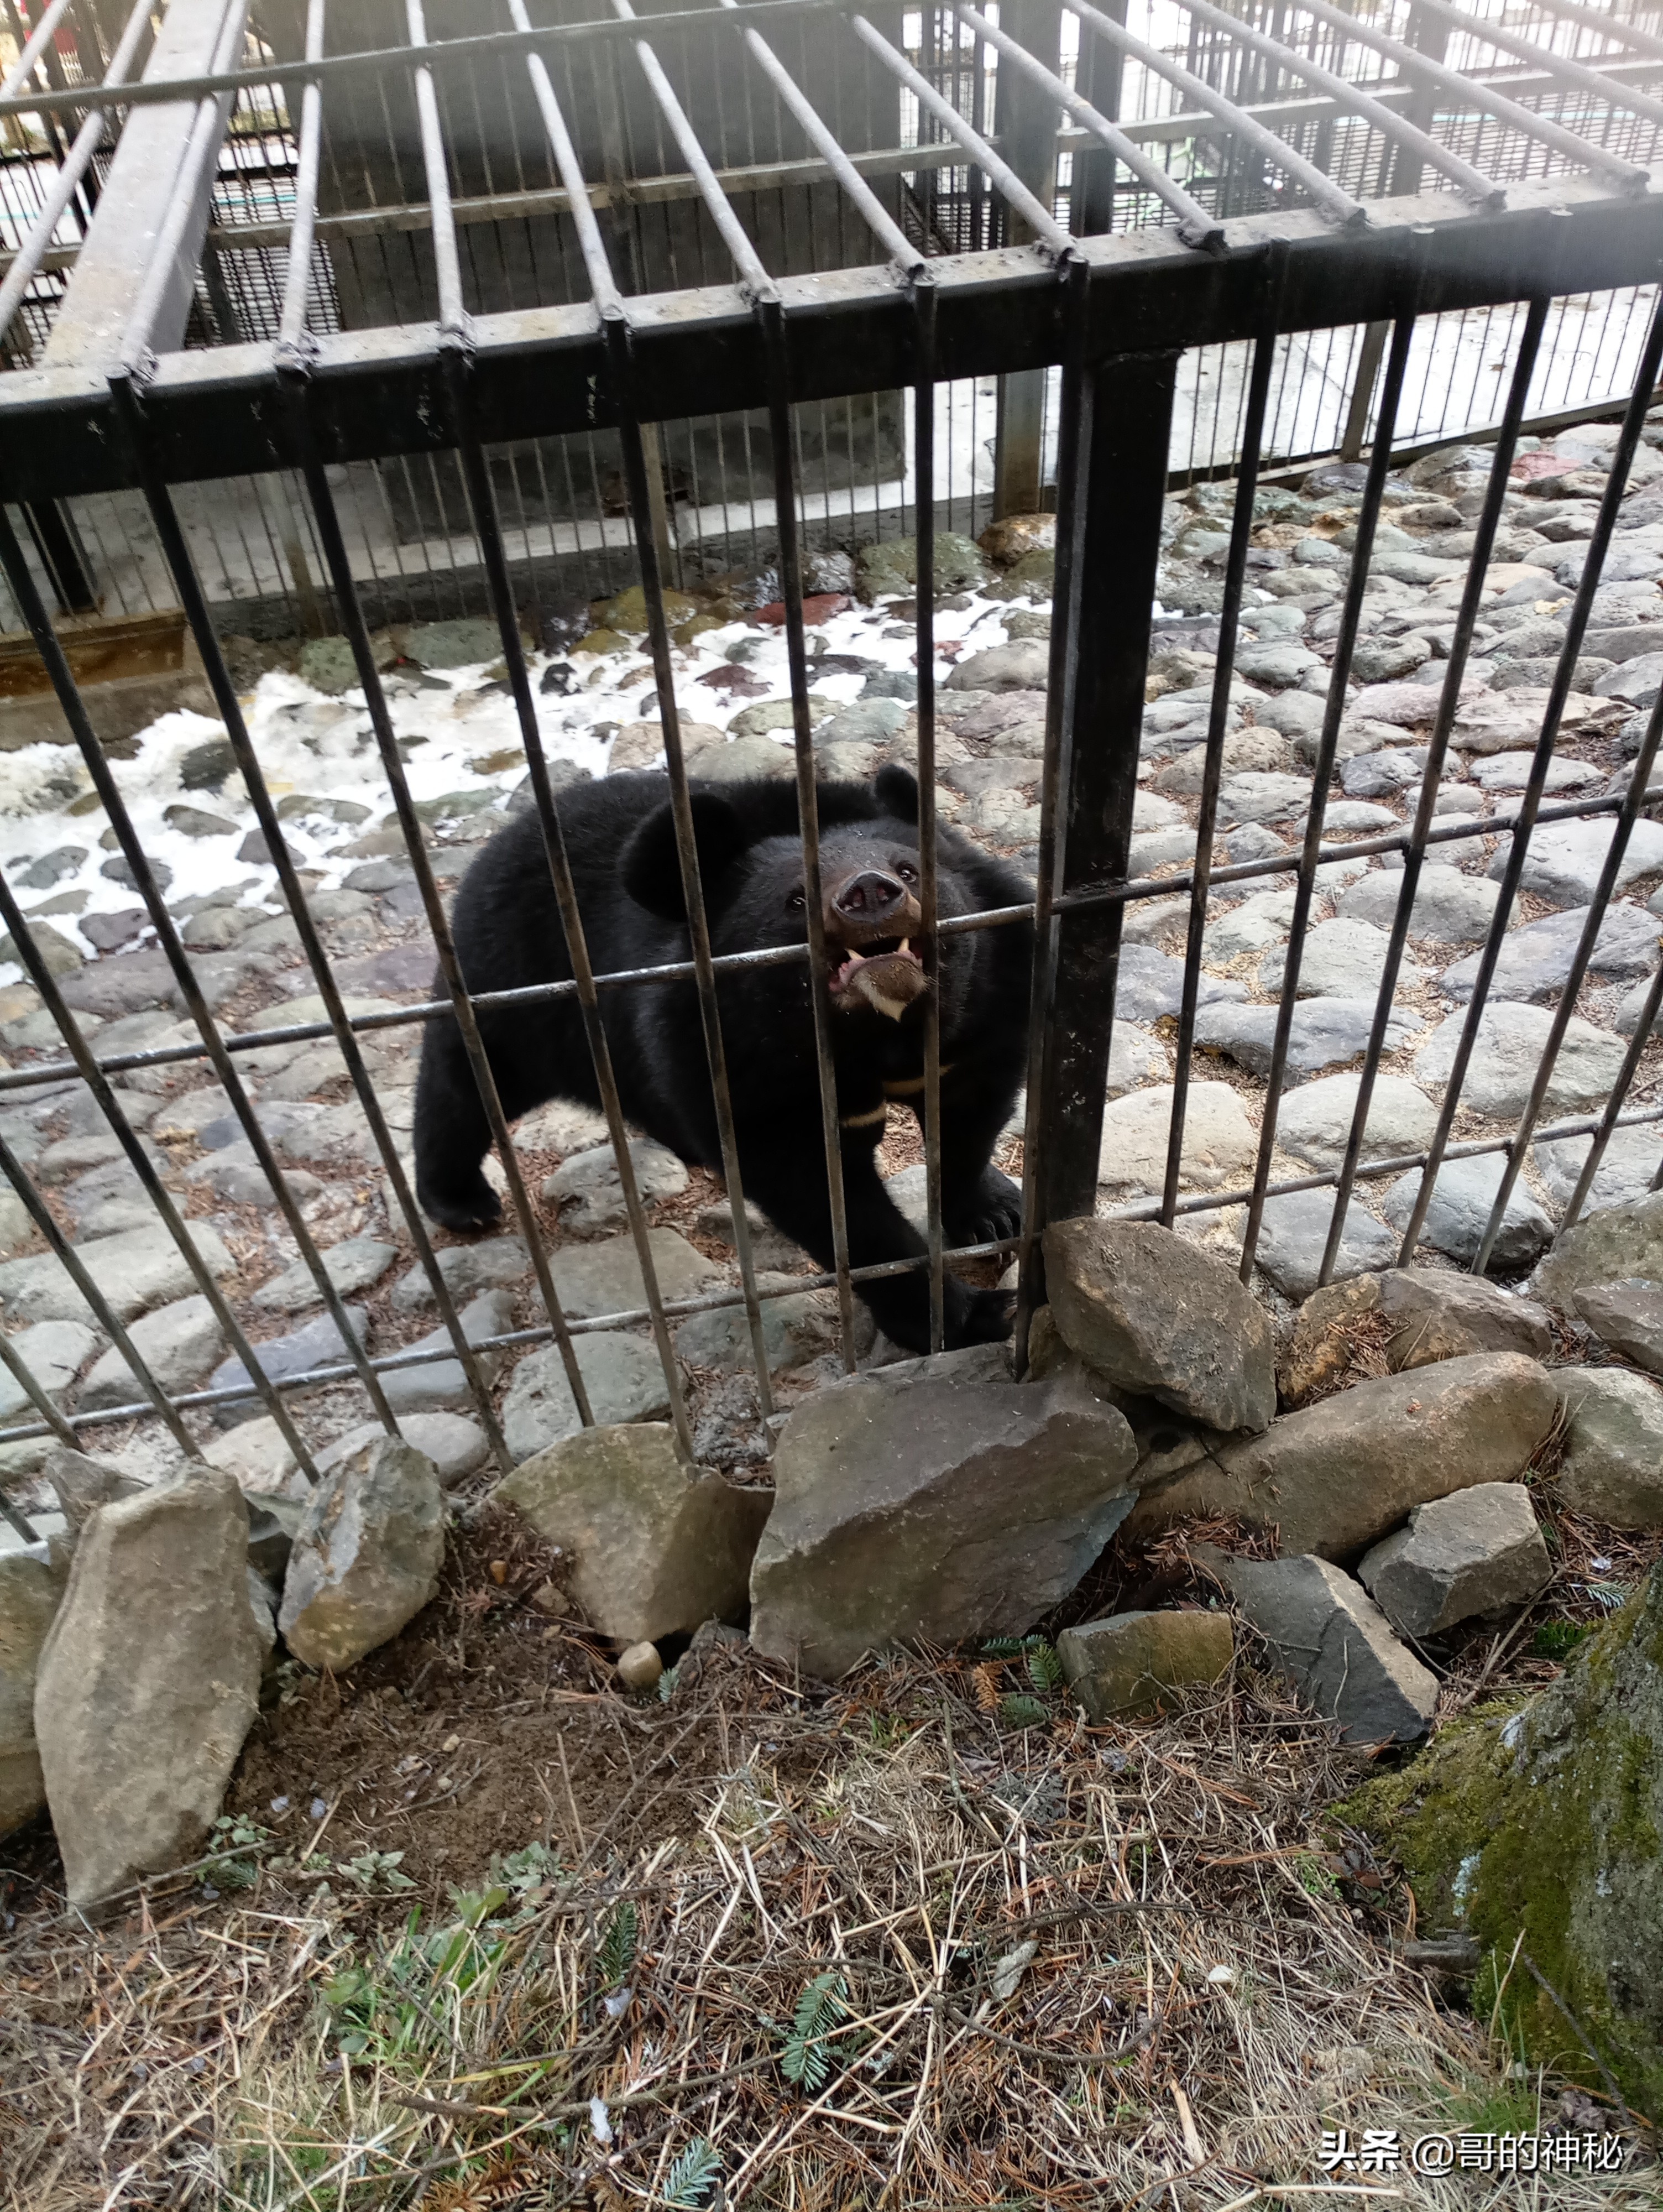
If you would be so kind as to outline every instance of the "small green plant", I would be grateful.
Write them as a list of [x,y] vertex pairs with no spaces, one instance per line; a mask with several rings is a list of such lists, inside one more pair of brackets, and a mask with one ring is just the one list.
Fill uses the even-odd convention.
[[494,1856],[489,1864],[490,1880],[519,1896],[546,1883],[560,1871],[559,1856],[541,1841],[534,1841],[520,1849],[500,1857]]
[[597,1955],[597,1977],[602,1987],[610,1990],[622,1985],[634,1962],[638,1932],[638,1914],[634,1902],[625,1898],[618,1902],[604,1932]]
[[203,1882],[223,1891],[250,1887],[256,1882],[259,1872],[258,1855],[272,1839],[272,1831],[238,1815],[224,1815],[215,1820],[210,1835],[209,1863],[203,1868]]
[[705,2204],[719,2173],[720,2154],[708,2141],[701,2136],[695,2139],[672,2164],[665,2179],[663,2203],[667,2208],[676,2208],[676,2212],[695,2212]]
[[1059,1687],[1065,1680],[1062,1662],[1053,1647],[1043,1638],[1034,1636],[1025,1640],[1024,1655],[1029,1678],[1035,1691],[1042,1694]]
[[1541,1625],[1534,1632],[1531,1646],[1533,1656],[1555,1662],[1563,1662],[1593,1632],[1590,1625],[1567,1621],[1551,1621]]
[[399,1870],[404,1853],[368,1850],[343,1863],[342,1870],[355,1885],[367,1895],[391,1895],[415,1887],[413,1881]]
[[810,1982],[800,1995],[781,2055],[782,2069],[791,2082],[816,2094],[828,2080],[836,2051],[827,2039],[847,2014],[847,1984],[841,1973],[829,1969]]
[[980,1647],[981,1656],[992,1659],[1011,1659],[1022,1656],[1024,1647],[1023,1639],[1016,1638],[994,1638],[983,1642]]
[[1051,1717],[1047,1707],[1038,1698],[1024,1693],[1011,1693],[1002,1697],[999,1705],[999,1720],[1004,1727],[1013,1729],[1046,1725]]
[[1339,1884],[1333,1872],[1315,1856],[1300,1857],[1294,1863],[1294,1873],[1301,1887],[1311,1898],[1326,1902],[1338,1900],[1340,1894]]
[[667,1705],[672,1701],[678,1680],[679,1667],[676,1666],[666,1669],[659,1677],[658,1686],[658,1693],[661,1702]]

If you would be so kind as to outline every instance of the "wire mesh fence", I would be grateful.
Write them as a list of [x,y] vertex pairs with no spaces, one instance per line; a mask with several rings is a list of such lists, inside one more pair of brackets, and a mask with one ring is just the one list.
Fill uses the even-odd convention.
[[[711,1390],[686,1324],[731,1316],[756,1441],[788,1397],[770,1320],[818,1294],[837,1340],[815,1379],[852,1370],[875,1322],[893,1352],[1026,1338],[1043,1291],[1043,1225],[1101,1206],[1210,1237],[1278,1297],[1449,1244],[1449,1170],[1480,1162],[1461,1263],[1518,1272],[1520,1185],[1563,1235],[1662,1116],[1651,1032],[1663,991],[1655,915],[1623,896],[1663,871],[1651,786],[1660,733],[1657,270],[1630,172],[1652,97],[1622,75],[1650,34],[1557,7],[1515,82],[1510,28],[1421,0],[1489,120],[1464,138],[1436,72],[1396,83],[1375,170],[1402,198],[1391,252],[1369,262],[1360,168],[1337,162],[1340,94],[1297,145],[1249,112],[1344,58],[1324,8],[1293,59],[1233,42],[1206,9],[1124,33],[1076,5],[1077,45],[1029,21],[1043,158],[1026,157],[1011,33],[968,10],[889,27],[800,8],[730,9],[754,68],[740,87],[689,33],[530,24],[484,33],[399,14],[400,67],[330,75],[324,7],[262,18],[249,84],[238,11],[208,11],[168,206],[94,384],[101,481],[70,450],[88,404],[51,352],[77,325],[73,285],[9,397],[47,451],[9,447],[0,568],[68,745],[15,756],[21,805],[101,842],[0,860],[0,917],[27,990],[9,1011],[0,1166],[18,1202],[8,1318],[89,1317],[127,1393],[46,1380],[9,1334],[7,1450],[153,1418],[189,1453],[233,1410],[263,1409],[303,1482],[317,1472],[301,1400],[339,1385],[393,1429],[417,1402],[400,1379],[442,1370],[506,1472],[505,1363],[549,1346],[574,1425],[616,1416],[590,1346],[631,1341],[686,1458],[709,1450]],[[111,611],[178,610],[197,708],[112,744],[66,605],[53,513]],[[1063,114],[1174,218],[1162,252],[1242,283],[1185,313],[1201,343],[1152,342],[1133,313],[1141,267],[1081,249],[1085,172],[1059,168]],[[554,1097],[590,1115],[630,1260],[597,1290],[551,1198],[526,1123]],[[169,878],[192,841],[247,828],[237,860],[279,926],[282,985]],[[1078,95],[1089,37],[1126,64],[1109,106],[1160,143],[1203,86],[1229,161],[1155,171],[1137,139]],[[643,1137],[720,1192],[732,1258],[683,1269]],[[234,1370],[180,1387],[145,1316],[193,1298]],[[407,1257],[402,1320],[354,1305],[348,1220]],[[1520,179],[1589,173],[1521,209],[1523,262],[1469,248]],[[476,1233],[512,1216],[523,1291],[482,1295]],[[855,368],[840,331],[877,256],[883,345]],[[0,325],[59,249],[23,210]],[[689,409],[652,404],[640,357],[670,327]],[[222,393],[248,411],[271,466],[224,469]],[[1423,224],[1405,152],[1442,163],[1450,222]],[[1530,431],[1596,390],[1620,419],[1556,439]],[[322,1333],[266,1342],[277,1274]],[[593,357],[586,426],[565,421],[548,387]],[[64,1192],[87,1168],[118,1170],[124,1217]],[[999,508],[999,558],[1052,544],[1052,561],[999,569],[969,540]],[[747,907],[762,848],[786,852],[774,907]],[[227,195],[284,241],[228,246]],[[449,662],[411,653],[415,628],[464,629]],[[1570,61],[1616,63],[1598,116]],[[1293,492],[1266,473],[1349,444]],[[341,427],[348,388],[367,399],[372,451]],[[83,917],[93,963],[50,927],[49,911]],[[376,221],[355,231],[348,145]],[[204,831],[180,790],[237,812]],[[883,1176],[910,1148],[913,1199]]]

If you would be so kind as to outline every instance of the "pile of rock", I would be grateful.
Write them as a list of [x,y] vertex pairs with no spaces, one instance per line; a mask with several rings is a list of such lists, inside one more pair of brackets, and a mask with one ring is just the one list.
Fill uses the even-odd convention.
[[0,1555],[0,1835],[49,1808],[74,1904],[106,1899],[144,1875],[189,1860],[209,1832],[251,1725],[279,1634],[295,1659],[339,1672],[398,1632],[435,1594],[444,1553],[444,1509],[437,1468],[413,1447],[379,1431],[338,1456],[298,1512],[254,1510],[230,1474],[201,1461],[148,1488],[69,1449],[54,1452],[47,1469],[65,1511],[66,1532],[35,1547]]

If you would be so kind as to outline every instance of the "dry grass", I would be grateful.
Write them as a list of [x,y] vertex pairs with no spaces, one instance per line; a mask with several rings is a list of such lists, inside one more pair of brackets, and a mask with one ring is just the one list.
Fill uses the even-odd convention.
[[[1415,1910],[1407,1893],[1323,1817],[1364,1764],[1245,1668],[1213,1696],[1147,1724],[1086,1728],[1027,1654],[895,1659],[814,1698],[741,1652],[684,1666],[671,1700],[627,1705],[591,1695],[551,1711],[547,1820],[462,1892],[396,1893],[395,1866],[330,1860],[329,1818],[279,1860],[256,1838],[249,1887],[228,1889],[224,1868],[153,1884],[124,1919],[91,1929],[35,1904],[0,1955],[0,2175],[15,2212],[114,2212],[159,2206],[266,2212],[540,2206],[999,2207],[1349,2205],[1368,2197],[1441,2212],[1494,2197],[1480,2177],[1352,2176],[1337,2194],[1316,2165],[1321,2128],[1537,2129],[1557,2118],[1557,2093],[1501,2065],[1481,2024],[1445,2008],[1399,1955]],[[1508,2205],[1654,2205],[1655,2168],[1629,2177],[1508,2180]],[[633,1772],[602,1814],[584,1771],[586,1736],[609,1702]]]

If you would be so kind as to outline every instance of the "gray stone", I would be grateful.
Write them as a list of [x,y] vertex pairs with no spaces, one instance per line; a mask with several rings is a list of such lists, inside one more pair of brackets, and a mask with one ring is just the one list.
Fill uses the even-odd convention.
[[432,1462],[409,1443],[379,1434],[333,1468],[312,1493],[296,1532],[283,1589],[278,1626],[290,1650],[304,1664],[339,1673],[396,1635],[436,1594],[444,1554],[445,1512],[438,1474]]
[[1359,640],[1352,656],[1351,672],[1357,680],[1366,684],[1415,679],[1433,655],[1428,638],[1412,632],[1393,638],[1376,637]]
[[[27,936],[48,973],[56,978],[67,975],[84,966],[86,957],[80,946],[44,921],[36,921],[28,927]],[[11,934],[0,935],[0,964],[12,963],[22,965],[19,951]]]
[[[1277,1143],[1298,1159],[1325,1170],[1337,1169],[1343,1160],[1361,1087],[1361,1073],[1342,1073],[1310,1082],[1282,1095],[1278,1118]],[[1428,1146],[1435,1130],[1439,1110],[1430,1097],[1405,1078],[1382,1071],[1375,1077],[1360,1156],[1363,1161],[1415,1153]]]
[[[747,1200],[745,1211],[750,1238],[752,1262],[755,1268],[789,1273],[801,1267],[808,1255],[775,1228],[759,1210]],[[701,1209],[694,1223],[700,1233],[732,1247],[736,1244],[733,1210],[731,1201],[725,1198]]]
[[1404,1521],[1413,1506],[1477,1484],[1518,1480],[1557,1423],[1559,1400],[1554,1377],[1534,1360],[1514,1352],[1479,1352],[1358,1384],[1277,1419],[1262,1437],[1229,1444],[1141,1502],[1128,1527],[1131,1536],[1151,1533],[1191,1514],[1234,1514],[1250,1528],[1277,1530],[1284,1555],[1311,1551],[1342,1563],[1356,1557]]
[[1171,1074],[1171,1057],[1164,1043],[1147,1031],[1131,1023],[1116,1020],[1112,1032],[1106,1096],[1114,1099],[1150,1082],[1165,1081]]
[[1475,1616],[1494,1614],[1530,1604],[1551,1579],[1551,1563],[1524,1484],[1483,1484],[1412,1509],[1407,1527],[1373,1547],[1362,1560],[1357,1575],[1395,1629],[1406,1637],[1426,1638]]
[[[1471,771],[1473,780],[1484,793],[1496,794],[1523,793],[1531,779],[1534,765],[1533,754],[1525,751],[1500,753],[1473,761]],[[1588,763],[1569,759],[1551,760],[1542,787],[1547,795],[1592,789],[1605,782],[1608,771]]]
[[1281,691],[1296,686],[1308,672],[1323,670],[1324,665],[1319,656],[1296,641],[1277,639],[1240,647],[1235,656],[1235,672],[1250,683]]
[[1229,1672],[1234,1658],[1234,1637],[1227,1614],[1199,1610],[1125,1613],[1063,1630],[1055,1646],[1069,1685],[1092,1722],[1157,1712],[1174,1691],[1210,1685]]
[[[321,1255],[330,1282],[343,1298],[367,1289],[380,1279],[397,1256],[397,1247],[365,1236],[350,1238],[329,1249]],[[297,1312],[322,1303],[322,1295],[306,1261],[299,1261],[257,1290],[251,1303],[258,1310],[282,1313]]]
[[[562,1229],[580,1237],[595,1237],[622,1228],[628,1218],[623,1189],[616,1161],[609,1145],[587,1150],[569,1159],[543,1182],[543,1200],[560,1209]],[[688,1170],[674,1153],[646,1139],[632,1139],[628,1150],[642,1203],[651,1203],[680,1195],[689,1184]]]
[[72,1905],[88,1905],[194,1856],[218,1814],[225,1786],[258,1710],[259,1683],[270,1633],[251,1607],[247,1585],[248,1515],[234,1481],[224,1472],[193,1463],[179,1478],[105,1507],[91,1520],[76,1547],[67,1589],[41,1655],[35,1695],[35,1723],[48,1801]]
[[[1484,939],[1491,926],[1498,896],[1495,884],[1446,866],[1428,866],[1421,874],[1411,914],[1410,936],[1442,944],[1472,944]],[[1400,878],[1394,872],[1374,871],[1344,892],[1336,903],[1340,917],[1366,921],[1389,930],[1395,916],[1402,886]]]
[[1489,1350],[1514,1352],[1544,1361],[1552,1352],[1551,1327],[1545,1310],[1481,1278],[1424,1268],[1393,1268],[1329,1285],[1317,1291],[1302,1304],[1279,1368],[1278,1381],[1285,1405],[1294,1407],[1347,1382],[1357,1343],[1350,1328],[1362,1316],[1378,1314],[1387,1325],[1382,1348],[1389,1370],[1396,1373]]
[[1259,1431],[1267,1427],[1277,1409],[1271,1320],[1226,1262],[1153,1224],[1077,1219],[1049,1224],[1044,1233],[1047,1287],[1053,1322],[1067,1346],[1095,1371],[1119,1388],[1153,1398],[1183,1416],[1215,1430]]
[[[1314,1073],[1360,1059],[1367,1048],[1376,1006],[1372,999],[1319,997],[1298,1000],[1294,1009],[1288,1039],[1286,1065],[1295,1073]],[[1200,1009],[1195,1024],[1195,1042],[1203,1049],[1223,1053],[1257,1075],[1269,1074],[1278,1010],[1271,1005],[1214,1005]],[[1421,1026],[1418,1017],[1393,1011],[1388,1017],[1384,1048],[1388,1053],[1400,1048]]]
[[1301,818],[1309,811],[1312,787],[1311,779],[1307,775],[1243,770],[1224,777],[1219,788],[1218,820],[1226,827],[1237,823],[1266,823]]
[[947,680],[947,689],[953,690],[979,690],[996,693],[1044,691],[1048,683],[1050,653],[1047,642],[1031,639],[972,653],[956,664]]
[[[1561,906],[1588,906],[1594,897],[1617,827],[1612,817],[1539,824],[1532,835],[1520,879],[1520,889]],[[1643,819],[1636,820],[1617,872],[1615,889],[1622,890],[1636,879],[1663,869],[1663,826]],[[1508,860],[1506,840],[1490,860],[1488,874],[1499,879]]]
[[900,700],[886,698],[860,698],[841,708],[829,720],[821,724],[814,733],[816,749],[828,743],[857,742],[879,744],[897,734],[907,719],[907,706]]
[[1663,1374],[1663,1283],[1640,1278],[1630,1278],[1581,1289],[1575,1293],[1575,1312],[1601,1341],[1637,1365],[1654,1374]]
[[1600,678],[1592,688],[1602,696],[1620,699],[1637,709],[1648,710],[1654,705],[1663,678],[1663,653],[1653,653],[1632,657]]
[[[283,1336],[258,1342],[251,1346],[264,1374],[276,1385],[315,1368],[349,1364],[350,1356],[333,1316],[325,1312],[300,1328]],[[213,1418],[222,1428],[259,1418],[265,1409],[258,1395],[252,1392],[248,1398],[215,1407]],[[209,1387],[215,1390],[248,1386],[251,1377],[241,1358],[232,1357],[214,1370]],[[344,1308],[352,1333],[361,1346],[367,1346],[372,1331],[367,1310],[349,1305]]]
[[[492,1237],[469,1244],[446,1247],[435,1253],[439,1271],[454,1300],[464,1300],[487,1288],[516,1286],[531,1275],[531,1256],[523,1238],[511,1234]],[[417,1265],[400,1279],[392,1290],[391,1304],[395,1312],[410,1313],[432,1309],[436,1304],[425,1269]]]
[[[606,1428],[628,1423],[664,1421],[670,1412],[670,1396],[661,1359],[652,1341],[615,1331],[580,1334],[572,1340],[594,1422]],[[558,1346],[549,1344],[529,1352],[515,1366],[501,1413],[505,1437],[516,1467],[580,1431],[583,1426]]]
[[1374,835],[1383,832],[1401,830],[1403,821],[1392,809],[1353,798],[1329,802],[1324,812],[1324,834]]
[[247,1498],[281,1499],[302,1506],[310,1497],[312,1486],[301,1473],[294,1453],[274,1417],[265,1415],[242,1422],[203,1443],[203,1456],[209,1463],[230,1474]]
[[1219,912],[1206,927],[1203,940],[1203,960],[1216,965],[1225,966],[1248,954],[1279,945],[1286,940],[1297,896],[1291,886],[1257,892],[1235,907]]
[[1663,1280],[1663,1192],[1647,1194],[1581,1218],[1562,1234],[1552,1251],[1542,1261],[1531,1284],[1534,1296],[1567,1315],[1575,1313],[1575,1295],[1582,1288],[1622,1279]]
[[[1358,1001],[1379,992],[1390,941],[1388,933],[1372,924],[1353,919],[1338,919],[1311,929],[1303,939],[1297,990],[1300,999],[1320,997]],[[1287,957],[1284,946],[1268,947],[1259,970],[1259,987],[1264,992],[1281,994]],[[1406,957],[1399,964],[1399,989],[1415,990],[1425,979],[1425,971]]]
[[[775,1373],[805,1365],[837,1347],[839,1328],[835,1294],[798,1291],[790,1295],[762,1297],[760,1304],[764,1348],[770,1372]],[[691,1367],[752,1370],[754,1359],[749,1322],[743,1306],[730,1306],[695,1315],[677,1325],[674,1341],[678,1356]],[[795,1279],[786,1274],[758,1273],[758,1291],[782,1291]],[[898,1176],[889,1178],[890,1195],[901,1204]]]
[[42,1470],[57,1496],[70,1540],[76,1541],[91,1517],[102,1507],[122,1498],[141,1494],[145,1486],[120,1469],[51,1440],[47,1445]]
[[1077,1583],[1129,1510],[1136,1446],[1125,1419],[1071,1380],[1023,1385],[873,1379],[855,1388],[820,1393],[801,1404],[784,1426],[774,1458],[776,1499],[751,1575],[751,1637],[756,1650],[823,1679],[846,1674],[865,1652],[913,1639],[947,1644],[974,1634],[1022,1634]]
[[[1171,1085],[1147,1087],[1108,1102],[1104,1109],[1098,1171],[1099,1189],[1116,1196],[1161,1190],[1163,1185],[1174,1093]],[[1233,1182],[1253,1166],[1258,1139],[1238,1091],[1223,1082],[1193,1083],[1188,1091],[1180,1163],[1180,1184],[1190,1189],[1217,1189]]]
[[[632,1238],[626,1233],[575,1249],[556,1250],[550,1255],[550,1267],[557,1293],[568,1316],[586,1319],[644,1310],[646,1303],[645,1282]],[[722,1284],[725,1273],[672,1229],[653,1228],[646,1239],[662,1297],[668,1302],[695,1297]]]
[[[167,1231],[159,1224],[85,1242],[74,1249],[117,1318],[127,1322],[154,1307],[191,1294],[196,1279]],[[91,1310],[56,1257],[47,1253],[0,1263],[0,1304],[33,1320],[92,1321]],[[207,1222],[191,1222],[187,1233],[201,1260],[217,1280],[235,1273],[236,1265],[216,1231]]]
[[183,804],[174,804],[164,809],[163,818],[168,828],[195,839],[237,834],[237,824],[202,809]]
[[[1496,1154],[1446,1159],[1439,1168],[1421,1232],[1424,1242],[1465,1265],[1475,1261],[1505,1170],[1505,1156]],[[1488,1265],[1508,1273],[1530,1266],[1553,1239],[1553,1222],[1521,1181],[1514,1184]],[[1395,1230],[1406,1231],[1420,1188],[1423,1176],[1417,1169],[1400,1176],[1386,1194],[1382,1211]]]
[[[1478,1114],[1514,1119],[1526,1104],[1555,1017],[1544,1007],[1502,1000],[1484,1007],[1462,1094],[1462,1105]],[[1616,1080],[1626,1049],[1619,1038],[1574,1015],[1569,1022],[1547,1089],[1545,1106],[1550,1116],[1604,1104]],[[1454,1013],[1439,1024],[1415,1056],[1415,1077],[1429,1090],[1441,1093],[1449,1079],[1467,1016]]]
[[60,1545],[37,1552],[9,1551],[0,1554],[0,1839],[22,1827],[46,1806],[45,1785],[34,1732],[33,1702],[39,1656],[67,1582],[68,1564]]
[[[1533,1001],[1555,995],[1564,984],[1592,909],[1586,905],[1561,913],[1546,915],[1510,929],[1503,940],[1489,994],[1494,999]],[[1618,901],[1611,907],[1600,926],[1590,965],[1595,973],[1621,976],[1648,975],[1659,964],[1659,920],[1628,902]],[[1441,978],[1441,988],[1460,1001],[1471,1000],[1482,955],[1475,953],[1449,968]]]
[[[209,1188],[215,1196],[232,1203],[268,1211],[276,1208],[279,1200],[248,1142],[239,1141],[211,1152],[185,1169],[185,1182]],[[319,1178],[305,1170],[294,1169],[283,1171],[283,1185],[297,1204],[303,1205],[319,1194],[324,1187]]]
[[1254,720],[1297,742],[1302,737],[1314,740],[1320,733],[1324,718],[1324,702],[1308,693],[1290,690],[1275,698],[1254,702]]
[[1305,1555],[1268,1561],[1228,1559],[1220,1569],[1244,1617],[1264,1636],[1277,1671],[1305,1697],[1320,1717],[1337,1723],[1342,1740],[1354,1744],[1415,1741],[1429,1733],[1437,1705],[1438,1680],[1392,1634],[1387,1620],[1360,1585],[1326,1560]]
[[743,1613],[752,1558],[773,1501],[767,1491],[739,1489],[707,1468],[687,1468],[677,1459],[672,1430],[663,1423],[586,1428],[528,1460],[490,1493],[495,1503],[513,1506],[569,1564],[569,1589],[590,1620],[604,1634],[629,1644],[693,1629],[711,1618],[731,1620]]
[[494,662],[500,658],[503,650],[500,629],[495,623],[484,619],[455,618],[412,627],[405,636],[404,656],[423,668],[450,669]]
[[[75,1377],[105,1340],[92,1329],[75,1322],[46,1322],[22,1330],[10,1339],[11,1348],[52,1401],[62,1407],[72,1389]],[[10,1420],[33,1407],[33,1401],[9,1370],[0,1370],[0,1419]]]
[[1571,1510],[1622,1530],[1663,1528],[1663,1389],[1649,1376],[1617,1367],[1569,1367],[1556,1370],[1565,1419],[1563,1455],[1555,1481],[1558,1496]]
[[[471,1406],[475,1399],[461,1361],[453,1356],[420,1365],[387,1370],[381,1376],[384,1391],[396,1418]],[[461,1308],[457,1316],[468,1346],[477,1346],[514,1328],[513,1294],[501,1288],[482,1291]],[[437,1351],[452,1347],[454,1339],[443,1323],[404,1350]],[[476,1360],[488,1385],[494,1380],[507,1355],[500,1349],[477,1352]]]
[[1421,748],[1389,747],[1382,750],[1363,750],[1344,761],[1341,771],[1341,784],[1348,796],[1359,799],[1376,799],[1397,794],[1421,783],[1424,769],[1424,750]]
[[[199,1294],[154,1310],[132,1323],[128,1332],[134,1348],[161,1389],[170,1395],[194,1389],[209,1371],[224,1347],[224,1331],[208,1299]],[[79,1411],[85,1413],[143,1401],[144,1393],[122,1352],[112,1346],[94,1366],[80,1392]]]
[[[1316,1289],[1334,1208],[1334,1193],[1325,1189],[1288,1193],[1266,1198],[1255,1258],[1260,1272],[1287,1297],[1301,1301]],[[1354,1194],[1349,1202],[1333,1273],[1341,1277],[1372,1272],[1393,1264],[1399,1243]]]
[[[1632,1202],[1647,1195],[1663,1161],[1663,1133],[1654,1124],[1614,1127],[1587,1192],[1582,1212],[1591,1213]],[[1589,1135],[1551,1140],[1538,1140],[1533,1148],[1533,1161],[1550,1197],[1562,1205],[1569,1201],[1593,1140]]]
[[[452,1413],[440,1411],[402,1415],[398,1425],[404,1443],[432,1462],[442,1487],[449,1489],[480,1469],[489,1456],[489,1446],[484,1431],[476,1422]],[[380,1441],[387,1433],[378,1421],[357,1425],[313,1456],[319,1476],[327,1475],[362,1449]],[[245,1435],[257,1425],[249,1424],[232,1435]]]

